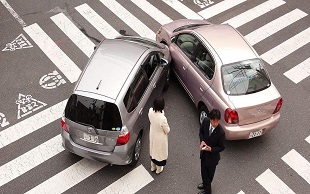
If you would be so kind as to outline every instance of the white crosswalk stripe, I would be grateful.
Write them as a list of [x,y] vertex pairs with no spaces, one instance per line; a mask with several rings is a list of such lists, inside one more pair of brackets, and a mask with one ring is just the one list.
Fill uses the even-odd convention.
[[[61,136],[57,135],[49,140],[8,162],[0,167],[0,187],[6,184],[63,151],[61,144]],[[69,167],[49,178],[28,191],[27,193],[62,193],[77,185],[106,166],[106,164],[86,159],[82,159]],[[0,149],[22,138],[27,138],[35,131],[60,118],[63,112],[67,99],[16,124],[0,132]],[[33,24],[24,28],[24,30],[53,63],[58,67],[71,83],[75,83],[81,72],[78,67],[56,44],[38,24]],[[135,193],[154,180],[142,164],[105,188],[100,188],[100,193]],[[224,0],[196,13],[185,5],[182,1],[174,0],[161,0],[176,12],[186,18],[195,19],[206,19],[214,17],[237,6],[247,2],[247,0]],[[297,8],[268,23],[245,36],[249,43],[254,45],[275,34],[285,28],[309,15]],[[61,13],[50,18],[66,36],[89,58],[95,45],[65,14]],[[292,37],[288,35],[288,40],[261,55],[264,60],[271,65],[286,57],[308,43],[310,39],[310,27]],[[122,6],[122,2],[113,0],[98,0],[127,26],[141,36],[155,39],[155,32]],[[267,13],[274,11],[286,2],[282,0],[268,0],[224,22],[236,27],[240,27]],[[104,18],[93,10],[87,3],[75,7],[75,10],[103,36],[107,38],[114,38],[120,35]],[[255,179],[270,193],[295,193],[288,186],[269,169]],[[308,161],[293,149],[281,159],[310,184],[310,166]],[[173,21],[167,15],[153,5],[150,1],[131,0],[141,11],[147,14],[155,21],[161,25]],[[297,84],[310,75],[310,58],[283,74]],[[305,139],[310,145],[310,136]],[[245,194],[242,190],[238,194]]]
[[250,44],[254,45],[259,42],[272,35],[299,20],[303,18],[308,15],[308,14],[298,9],[296,9],[288,13],[257,29],[246,35],[245,37],[249,42]]
[[294,194],[296,193],[292,190],[280,179],[269,169],[267,169],[267,170],[256,178],[256,181],[260,183],[270,194],[277,194],[281,193],[290,194]]
[[78,78],[81,72],[81,71],[77,65],[59,48],[56,44],[41,28],[38,24],[33,24],[22,29],[24,29],[24,30],[40,48],[46,55],[59,69],[67,78],[71,83],[75,82]]
[[56,15],[51,17],[52,21],[70,38],[87,57],[90,57],[94,50],[94,48],[95,44],[91,41],[66,17],[63,13],[60,13]]
[[153,40],[155,40],[155,33],[150,29],[143,23],[137,18],[122,6],[116,1],[114,0],[99,0],[117,16],[128,25],[136,32],[141,36],[149,38]]
[[281,5],[285,4],[285,2],[281,0],[271,0],[267,1],[239,15],[224,22],[222,23],[227,23],[236,28],[239,27],[252,20],[278,7]]
[[108,38],[114,38],[120,35],[117,31],[100,16],[90,7],[89,7],[86,3],[76,7],[74,8],[93,26],[105,37]]
[[304,157],[299,154],[296,150],[293,149],[281,158],[287,164],[295,171],[304,179],[310,184],[310,164]]

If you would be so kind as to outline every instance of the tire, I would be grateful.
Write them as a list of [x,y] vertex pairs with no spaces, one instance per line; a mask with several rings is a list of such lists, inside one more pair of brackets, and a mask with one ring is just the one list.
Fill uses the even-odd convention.
[[140,133],[137,138],[134,148],[132,156],[132,160],[130,164],[131,166],[135,166],[137,163],[140,157],[142,144],[142,140],[141,133]]
[[203,120],[204,120],[205,117],[208,117],[209,112],[207,107],[204,105],[199,109],[199,124],[201,125]]

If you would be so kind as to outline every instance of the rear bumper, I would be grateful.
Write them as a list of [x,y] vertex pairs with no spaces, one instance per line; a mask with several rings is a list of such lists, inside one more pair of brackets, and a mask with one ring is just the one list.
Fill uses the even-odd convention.
[[82,157],[107,163],[111,164],[122,165],[127,165],[131,163],[132,150],[129,149],[127,144],[123,146],[116,146],[113,152],[105,152],[92,149],[74,143],[70,137],[69,133],[68,133],[63,130],[61,130],[62,140],[62,146],[67,150],[73,153]]
[[249,139],[249,136],[251,132],[256,132],[254,131],[262,130],[262,135],[266,134],[269,131],[274,128],[275,128],[279,121],[280,117],[280,113],[278,113],[267,119],[259,122],[247,125],[239,126],[240,125],[235,126],[231,126],[225,125],[223,127],[225,131],[226,139],[228,140],[232,140]]

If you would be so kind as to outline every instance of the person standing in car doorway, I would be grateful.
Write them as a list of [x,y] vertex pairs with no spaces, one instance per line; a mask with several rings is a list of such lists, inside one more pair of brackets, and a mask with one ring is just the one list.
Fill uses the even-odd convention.
[[215,173],[216,167],[220,159],[220,153],[224,150],[226,145],[225,132],[219,124],[221,118],[221,114],[219,110],[215,109],[210,111],[209,116],[204,119],[200,128],[199,134],[200,140],[200,149],[201,171],[202,181],[197,187],[202,190],[198,194],[211,194],[211,183],[213,179]]
[[170,131],[169,125],[168,124],[167,119],[164,114],[164,110],[165,104],[164,98],[161,96],[159,96],[154,99],[153,104],[153,108],[150,108],[148,114],[149,119],[150,123],[150,136],[149,134],[150,146],[151,167],[151,171],[155,171],[156,169],[156,174],[158,174],[162,172],[167,160],[168,156],[168,134]]

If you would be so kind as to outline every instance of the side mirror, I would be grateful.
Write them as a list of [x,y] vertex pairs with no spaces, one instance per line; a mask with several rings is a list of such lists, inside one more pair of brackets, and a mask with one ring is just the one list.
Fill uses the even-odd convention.
[[161,58],[160,60],[160,64],[164,66],[168,65],[168,60],[164,59],[166,58]]
[[171,38],[171,42],[175,42],[176,38],[175,36]]

